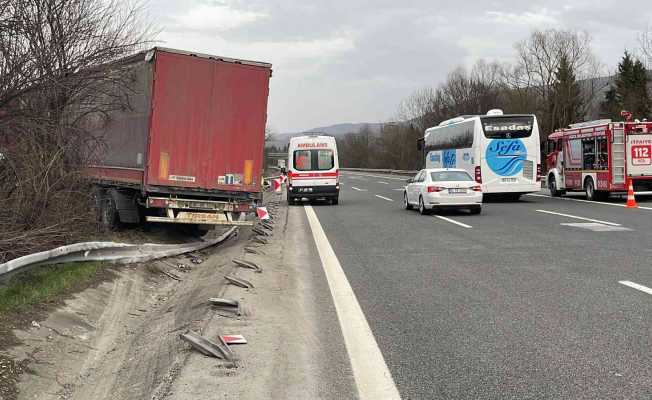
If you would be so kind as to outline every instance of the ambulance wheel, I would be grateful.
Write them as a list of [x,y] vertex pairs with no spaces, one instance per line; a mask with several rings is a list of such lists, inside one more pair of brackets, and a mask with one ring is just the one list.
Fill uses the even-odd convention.
[[469,209],[471,215],[476,215],[480,214],[482,210],[481,206],[477,206]]
[[331,205],[338,205],[339,201],[339,196],[335,196],[331,198]]

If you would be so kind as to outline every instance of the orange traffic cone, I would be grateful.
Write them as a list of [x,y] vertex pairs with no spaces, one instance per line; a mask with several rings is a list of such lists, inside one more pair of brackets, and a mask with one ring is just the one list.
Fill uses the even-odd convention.
[[629,181],[627,199],[626,208],[637,208],[638,206],[636,202],[634,193],[632,180],[630,179]]

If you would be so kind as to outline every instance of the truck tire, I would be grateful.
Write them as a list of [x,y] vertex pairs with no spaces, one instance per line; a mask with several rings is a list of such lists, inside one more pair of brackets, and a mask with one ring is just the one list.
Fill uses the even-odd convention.
[[103,228],[109,230],[116,230],[119,226],[119,216],[115,201],[111,195],[107,194],[102,196],[100,200],[100,223]]
[[588,177],[585,181],[584,185],[584,189],[586,194],[586,199],[590,201],[594,201],[597,199],[596,195],[595,186],[592,178]]
[[563,193],[557,188],[556,181],[554,174],[551,174],[548,178],[548,186],[550,193],[552,197],[560,197]]

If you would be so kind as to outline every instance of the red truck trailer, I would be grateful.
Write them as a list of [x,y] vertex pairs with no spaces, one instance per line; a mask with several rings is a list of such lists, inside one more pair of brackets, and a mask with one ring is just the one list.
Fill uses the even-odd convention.
[[261,181],[269,83],[272,71],[270,64],[193,53],[157,47],[119,62],[131,75],[133,92],[129,95],[130,109],[112,113],[100,131],[105,150],[97,163],[88,167],[88,173],[97,186],[101,222],[112,227],[119,223],[155,222],[192,224],[206,228],[210,225],[249,225],[248,217],[262,199]]

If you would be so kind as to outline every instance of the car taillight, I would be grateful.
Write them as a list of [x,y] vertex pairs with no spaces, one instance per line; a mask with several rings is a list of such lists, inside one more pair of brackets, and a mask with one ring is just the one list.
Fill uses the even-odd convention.
[[427,189],[428,193],[439,192],[440,192],[446,189],[445,188],[437,186],[428,186]]
[[482,179],[481,168],[480,166],[476,166],[475,169],[475,181],[478,183],[482,183]]
[[480,192],[482,191],[482,187],[479,185],[475,185],[477,186],[473,186],[472,189],[473,191]]
[[537,182],[541,181],[542,173],[542,167],[540,163],[538,163],[537,166],[537,171],[536,180]]

